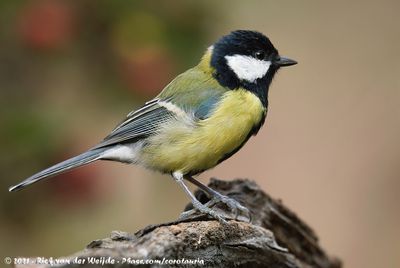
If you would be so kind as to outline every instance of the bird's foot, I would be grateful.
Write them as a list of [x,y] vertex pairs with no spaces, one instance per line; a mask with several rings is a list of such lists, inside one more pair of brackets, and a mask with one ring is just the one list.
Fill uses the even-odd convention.
[[184,219],[189,218],[199,212],[203,214],[205,214],[219,221],[220,223],[225,224],[227,223],[226,219],[227,219],[226,215],[222,213],[217,212],[217,211],[212,209],[208,204],[209,202],[205,204],[201,204],[200,202],[193,203],[194,208],[190,210],[182,212],[180,216],[180,219]]
[[234,219],[249,222],[251,221],[251,215],[249,209],[242,205],[237,201],[234,199],[224,195],[218,193],[218,194],[213,196],[213,197],[206,205],[211,207],[219,203],[222,203],[226,205],[234,215]]
[[[199,203],[201,202],[196,202],[193,204],[194,208],[185,212],[181,213],[180,218],[182,219],[189,218],[194,215],[200,213],[206,214],[216,219],[222,223],[226,223],[226,219],[231,219],[238,220],[246,222],[250,222],[251,220],[250,211],[244,206],[234,199],[227,196],[221,195],[223,194],[219,194],[214,196],[211,200],[204,204]],[[220,203],[224,204],[229,209],[231,213],[228,212],[220,208],[215,206]]]

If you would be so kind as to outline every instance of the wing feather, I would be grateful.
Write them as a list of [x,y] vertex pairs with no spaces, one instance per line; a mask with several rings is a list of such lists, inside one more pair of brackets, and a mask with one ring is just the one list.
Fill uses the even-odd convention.
[[115,144],[129,142],[134,142],[140,139],[147,137],[157,131],[158,127],[161,123],[165,122],[174,118],[174,114],[170,111],[164,107],[158,104],[159,100],[154,98],[154,100],[147,102],[144,106],[137,110],[133,112],[129,113],[125,120],[120,123],[103,141],[93,148],[99,148]]
[[154,99],[148,102],[142,107],[128,114],[126,118],[100,143],[93,148],[100,148],[111,145],[129,142],[134,142],[147,137],[155,133],[158,129],[159,125],[169,120],[182,120],[182,112],[188,115],[191,120],[203,120],[210,116],[218,102],[220,101],[223,95],[228,89],[223,87],[211,76],[198,68],[192,68],[177,77]]

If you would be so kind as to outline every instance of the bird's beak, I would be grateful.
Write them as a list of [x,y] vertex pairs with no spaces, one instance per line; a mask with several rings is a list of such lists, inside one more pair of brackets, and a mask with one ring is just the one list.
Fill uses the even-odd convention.
[[274,64],[280,67],[284,67],[293,65],[297,64],[297,61],[284,57],[280,57],[274,61]]

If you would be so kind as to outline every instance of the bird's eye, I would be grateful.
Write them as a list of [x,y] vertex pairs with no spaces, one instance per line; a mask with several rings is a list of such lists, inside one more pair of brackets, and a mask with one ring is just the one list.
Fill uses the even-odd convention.
[[261,50],[257,51],[254,53],[255,58],[260,59],[258,60],[263,60],[265,57],[265,52]]

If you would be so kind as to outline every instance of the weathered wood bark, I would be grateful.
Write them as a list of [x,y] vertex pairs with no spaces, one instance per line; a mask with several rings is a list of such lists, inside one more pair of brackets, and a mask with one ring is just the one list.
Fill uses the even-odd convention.
[[[252,181],[240,179],[232,181],[221,181],[213,179],[209,186],[224,194],[234,198],[250,209],[251,217],[251,223],[231,220],[225,224],[198,214],[193,215],[188,218],[155,225],[151,225],[131,235],[123,232],[113,231],[110,238],[96,240],[90,243],[87,248],[67,258],[71,262],[60,267],[94,267],[93,262],[98,262],[97,266],[108,267],[123,267],[136,266],[141,262],[141,267],[159,267],[158,261],[168,262],[170,266],[201,267],[299,267],[338,268],[342,266],[338,259],[330,258],[319,245],[317,237],[311,229],[279,201],[273,199],[265,193]],[[197,190],[196,195],[201,202],[207,202],[209,198],[202,192]],[[148,260],[154,264],[145,264],[145,260]],[[215,209],[224,209],[220,206]],[[189,204],[186,209],[191,209]]]

